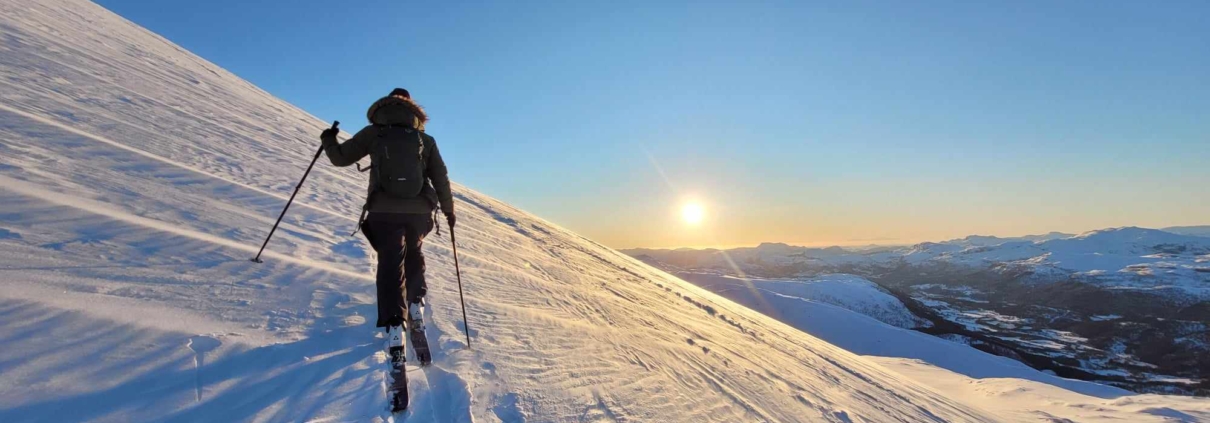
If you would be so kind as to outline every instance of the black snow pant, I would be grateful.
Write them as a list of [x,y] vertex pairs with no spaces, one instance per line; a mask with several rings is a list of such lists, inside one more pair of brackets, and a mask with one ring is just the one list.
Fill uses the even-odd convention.
[[363,232],[379,257],[376,277],[378,313],[377,326],[382,327],[401,325],[406,311],[404,295],[409,303],[419,303],[425,295],[427,288],[425,280],[425,261],[421,250],[424,237],[433,229],[433,220],[431,214],[385,213],[369,213],[363,225]]

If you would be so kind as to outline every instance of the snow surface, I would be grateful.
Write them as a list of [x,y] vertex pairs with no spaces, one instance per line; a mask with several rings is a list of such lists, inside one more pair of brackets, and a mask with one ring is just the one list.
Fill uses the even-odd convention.
[[1191,295],[1197,298],[1210,298],[1210,275],[1198,270],[1201,258],[1210,253],[1210,238],[1178,234],[1152,229],[1125,227],[1087,232],[1073,237],[1048,239],[1043,241],[1013,241],[990,245],[971,246],[962,242],[918,244],[904,254],[904,260],[913,264],[936,262],[974,267],[994,267],[1010,271],[1027,269],[1039,275],[1080,275],[1090,282],[1117,289],[1139,289],[1143,290],[1166,289]]
[[[843,274],[825,275],[802,280],[779,280],[748,278],[701,273],[679,272],[676,275],[710,291],[782,321],[792,326],[802,328],[790,309],[797,309],[798,302],[816,302],[836,306],[872,317],[887,324],[908,329],[927,326],[932,323],[913,315],[901,301],[872,282],[858,276]],[[782,307],[775,307],[774,302],[784,303]]]
[[990,411],[1001,419],[1012,421],[1126,421],[1137,422],[1160,421],[1198,421],[1210,419],[1210,400],[1202,398],[1136,394],[1116,387],[1058,377],[1050,373],[1039,371],[1013,359],[989,354],[969,346],[966,339],[957,335],[950,340],[899,327],[881,317],[881,313],[865,314],[850,305],[881,303],[879,310],[894,310],[897,299],[875,288],[873,283],[853,275],[829,275],[795,283],[802,286],[821,285],[822,298],[847,298],[836,304],[813,299],[809,290],[799,288],[803,296],[789,296],[762,287],[769,281],[751,280],[759,297],[741,285],[721,283],[722,280],[737,281],[734,277],[681,273],[685,278],[735,301],[761,311],[823,340],[854,353],[860,354],[903,375],[976,407]]
[[[1042,373],[1015,360],[985,353],[966,345],[894,325],[874,316],[864,314],[844,306],[814,300],[809,297],[796,297],[763,290],[760,300],[752,300],[736,294],[743,291],[734,289],[714,289],[717,293],[758,310],[767,307],[773,309],[768,314],[784,322],[851,352],[861,355],[918,359],[942,368],[976,378],[1007,378],[1030,379],[1094,396],[1115,396],[1130,395],[1129,391],[1089,382],[1060,378]],[[831,286],[829,290],[839,296],[858,298],[868,296],[868,289],[857,283]],[[852,275],[828,275],[820,280],[860,282],[865,279]],[[883,293],[889,298],[877,301],[898,303],[898,307],[904,307],[896,298]],[[850,294],[840,294],[845,290],[856,291]],[[886,309],[894,309],[893,305],[887,304]]]
[[889,369],[925,384],[956,399],[976,404],[1006,420],[1019,421],[1056,422],[1191,422],[1210,421],[1210,402],[1203,398],[1158,395],[1100,396],[1087,394],[1039,381],[996,377],[974,378],[915,359],[880,357],[868,357]]
[[0,1],[0,228],[0,421],[441,421],[445,422],[600,421],[998,421],[996,415],[949,398],[869,361],[642,264],[630,258],[465,187],[457,186],[461,260],[473,348],[465,344],[447,232],[429,238],[429,335],[435,350],[433,366],[409,371],[413,400],[407,416],[386,413],[384,354],[373,320],[372,256],[363,240],[349,237],[364,191],[364,175],[319,163],[274,239],[262,265],[249,262],[316,147],[316,134],[329,125],[96,5],[81,0]]

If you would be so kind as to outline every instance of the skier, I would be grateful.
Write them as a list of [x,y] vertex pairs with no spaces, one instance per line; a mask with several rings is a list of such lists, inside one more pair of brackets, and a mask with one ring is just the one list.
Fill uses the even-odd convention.
[[[403,377],[403,324],[407,325],[413,348],[422,365],[426,365],[432,360],[424,333],[423,310],[426,289],[424,257],[421,248],[424,237],[434,228],[437,210],[443,212],[451,229],[456,221],[452,194],[445,164],[433,137],[422,132],[429,117],[404,88],[397,88],[388,95],[374,102],[366,112],[370,124],[344,143],[337,142],[338,129],[327,129],[320,135],[324,150],[333,165],[341,167],[352,165],[368,155],[371,159],[368,195],[358,226],[377,253],[379,259],[376,278],[378,305],[377,326],[386,328],[392,361],[398,371],[396,385]],[[406,406],[406,381],[403,381],[403,404],[392,404],[397,411]]]

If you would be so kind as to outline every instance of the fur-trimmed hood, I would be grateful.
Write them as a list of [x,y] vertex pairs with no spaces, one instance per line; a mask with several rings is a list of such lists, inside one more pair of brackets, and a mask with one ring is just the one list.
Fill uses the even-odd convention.
[[421,106],[411,99],[398,96],[387,96],[378,100],[371,105],[367,112],[367,118],[371,124],[380,125],[407,125],[422,131],[429,118]]

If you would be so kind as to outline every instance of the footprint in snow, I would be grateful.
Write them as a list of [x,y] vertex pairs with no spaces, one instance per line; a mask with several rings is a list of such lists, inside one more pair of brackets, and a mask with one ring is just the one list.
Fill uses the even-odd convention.
[[518,403],[519,396],[515,393],[508,393],[498,398],[497,405],[492,408],[493,413],[504,423],[526,423],[526,418]]

